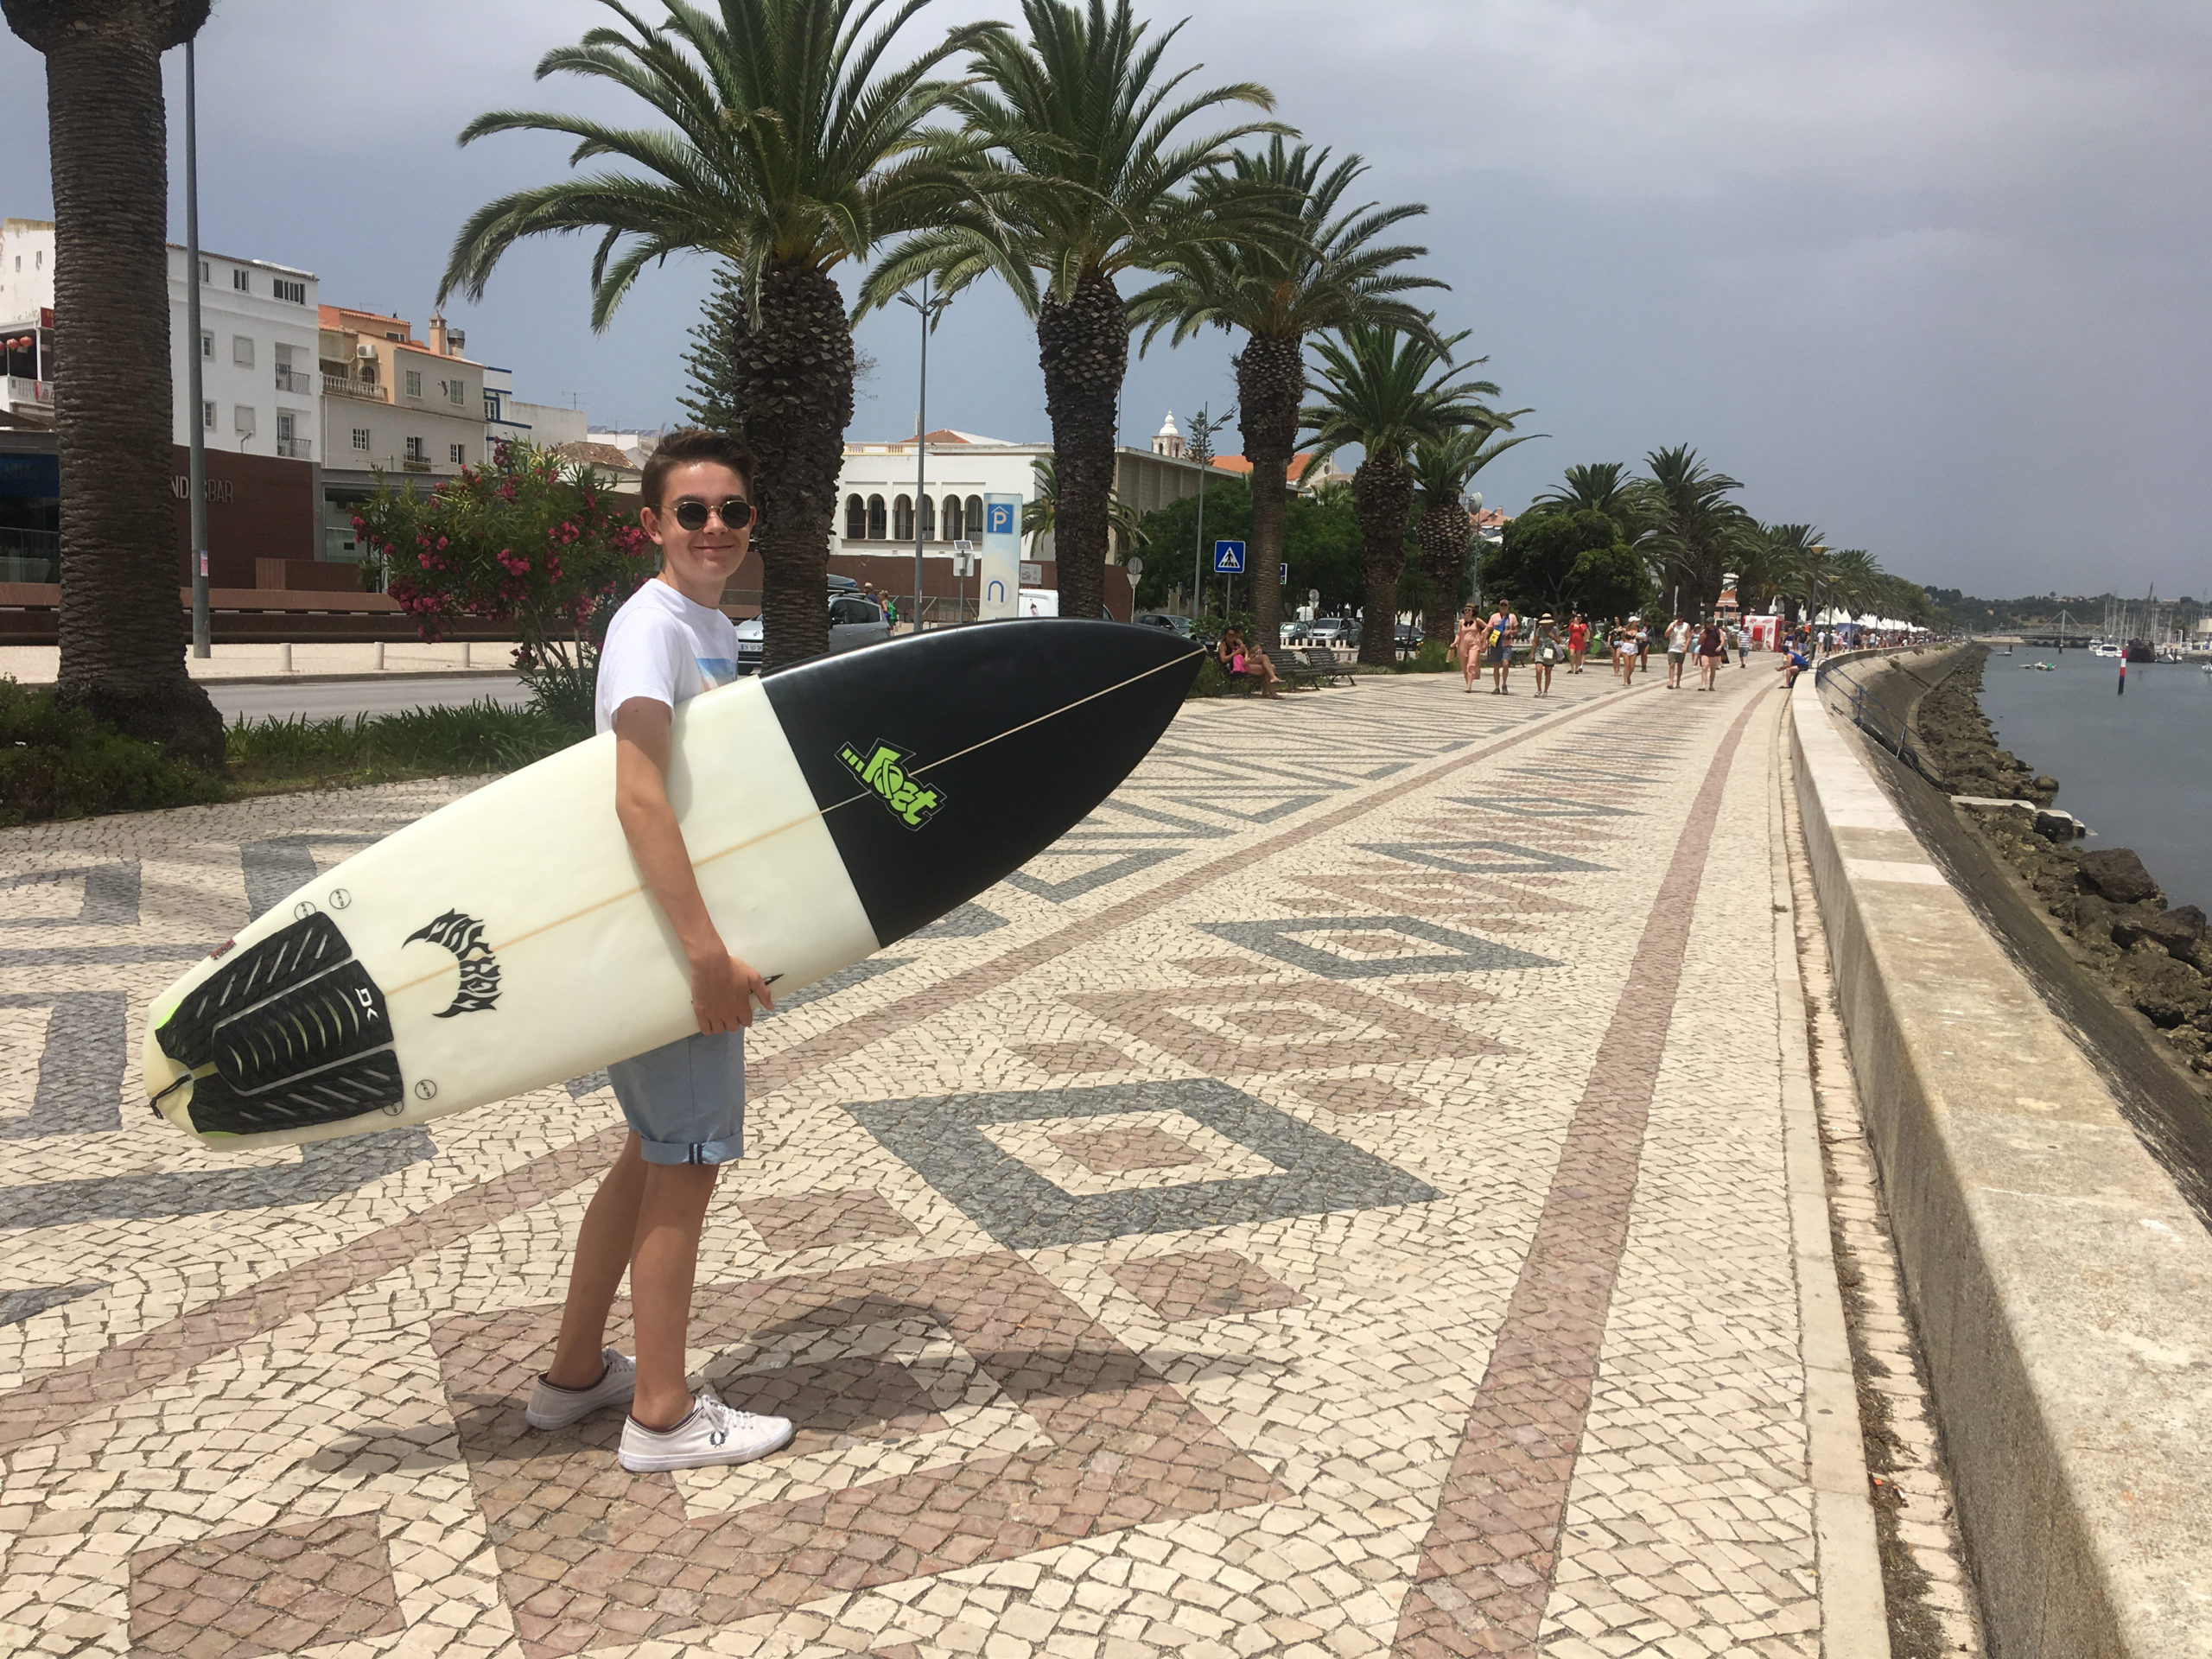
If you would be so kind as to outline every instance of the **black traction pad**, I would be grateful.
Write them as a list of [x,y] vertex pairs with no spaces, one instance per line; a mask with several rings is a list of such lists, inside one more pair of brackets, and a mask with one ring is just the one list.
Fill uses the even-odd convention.
[[314,912],[238,955],[188,994],[156,1035],[165,1055],[198,1071],[212,1064],[215,1071],[194,1079],[188,1109],[195,1130],[249,1135],[313,1127],[395,1107],[405,1097],[384,997],[329,917]]

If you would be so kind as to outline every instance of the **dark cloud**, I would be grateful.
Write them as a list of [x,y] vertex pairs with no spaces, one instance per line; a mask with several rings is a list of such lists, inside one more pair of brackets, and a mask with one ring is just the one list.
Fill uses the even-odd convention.
[[[1357,9],[1315,0],[1203,0],[1175,49],[1219,79],[1258,78],[1313,139],[1367,155],[1376,195],[1428,202],[1432,268],[1454,284],[1443,306],[1548,441],[1514,450],[1484,482],[1491,501],[1516,508],[1567,464],[1689,441],[1746,482],[1761,516],[1811,519],[1908,575],[1986,592],[2145,587],[2204,594],[2212,576],[2185,486],[2212,435],[2201,391],[2212,364],[2202,276],[2212,249],[2205,175],[2212,16],[2201,6],[1738,0],[1389,0]],[[583,88],[531,81],[536,55],[604,15],[587,0],[382,0],[372,22],[331,0],[224,0],[203,41],[203,219],[208,244],[315,269],[328,298],[422,316],[460,219],[487,196],[563,169],[559,142],[507,137],[456,151],[451,135],[486,107],[586,105]],[[531,395],[580,397],[599,422],[652,423],[673,414],[682,340],[705,283],[696,261],[649,275],[605,336],[584,325],[587,247],[575,240],[515,255],[465,321],[475,353],[511,365]],[[1046,432],[1033,336],[1004,295],[977,290],[955,305],[932,349],[931,422],[1022,438]],[[1165,412],[1232,396],[1225,338],[1212,337],[1132,366],[1123,431],[1141,442]],[[16,162],[1,212],[42,213],[44,134],[35,57],[0,36],[0,151]],[[856,434],[903,433],[913,419],[913,334],[904,313],[862,327],[881,370],[861,402]],[[944,0],[916,27],[1017,10]]]

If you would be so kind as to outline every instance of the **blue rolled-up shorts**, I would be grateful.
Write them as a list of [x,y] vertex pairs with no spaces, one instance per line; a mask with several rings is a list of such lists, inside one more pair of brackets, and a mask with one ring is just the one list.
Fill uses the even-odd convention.
[[649,1163],[719,1165],[743,1156],[744,1082],[743,1031],[711,1034],[697,1033],[608,1066],[608,1077],[630,1128],[639,1136],[644,1160]]

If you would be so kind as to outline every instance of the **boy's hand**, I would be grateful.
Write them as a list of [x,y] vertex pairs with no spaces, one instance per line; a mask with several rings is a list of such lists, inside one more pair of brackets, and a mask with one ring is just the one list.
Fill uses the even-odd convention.
[[753,1002],[757,1000],[764,1010],[773,1011],[773,998],[763,976],[742,960],[719,949],[694,959],[691,967],[692,997],[695,1014],[701,1033],[714,1034],[750,1027],[753,1017]]

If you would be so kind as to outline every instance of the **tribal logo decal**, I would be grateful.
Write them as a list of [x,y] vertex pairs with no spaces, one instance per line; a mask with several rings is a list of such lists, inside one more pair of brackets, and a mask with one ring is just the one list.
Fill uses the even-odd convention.
[[837,757],[859,781],[871,787],[889,810],[910,828],[919,829],[936,811],[944,800],[939,790],[918,784],[908,774],[906,765],[913,753],[878,740],[865,752],[849,743],[842,746]]
[[456,911],[448,911],[403,942],[427,941],[444,947],[454,955],[460,972],[460,988],[451,1004],[435,1017],[448,1019],[464,1013],[493,1010],[500,993],[500,968],[491,947],[483,941],[484,923]]

